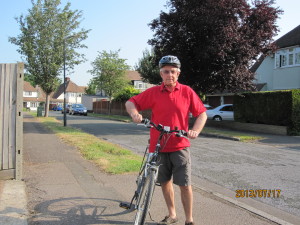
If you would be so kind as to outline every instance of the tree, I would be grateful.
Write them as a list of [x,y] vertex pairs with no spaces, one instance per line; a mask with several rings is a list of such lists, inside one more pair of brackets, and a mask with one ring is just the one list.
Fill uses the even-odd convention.
[[72,11],[68,2],[63,9],[59,9],[60,0],[38,0],[35,2],[32,0],[32,8],[28,10],[28,15],[24,17],[23,15],[15,19],[20,25],[21,34],[16,37],[10,37],[9,41],[14,44],[19,46],[18,52],[22,55],[25,62],[25,67],[28,73],[32,74],[33,82],[38,85],[39,85],[46,94],[46,102],[45,117],[48,116],[49,103],[50,95],[57,87],[59,79],[58,78],[63,68],[64,62],[64,55],[67,70],[72,69],[78,64],[85,60],[84,55],[77,52],[76,49],[85,48],[87,47],[80,42],[86,39],[89,30],[79,29],[80,24],[79,20],[82,16],[82,12],[77,10]]
[[[30,74],[26,73],[24,73],[24,81],[26,81],[30,83],[33,87],[36,87],[37,84],[35,83],[34,76]],[[62,82],[60,78],[56,78],[54,81],[54,86],[58,88],[58,87]]]
[[[105,51],[99,52],[99,54],[96,58],[92,63],[93,70],[88,71],[94,76],[95,83],[99,89],[104,90],[109,99],[110,105],[112,99],[117,93],[128,85],[128,81],[125,77],[125,71],[131,68],[125,63],[126,59],[119,58],[119,50],[114,52],[113,51],[107,52]],[[111,111],[109,106],[109,113]]]
[[88,86],[85,90],[85,93],[89,95],[94,95],[96,94],[96,90],[97,86],[95,83],[95,80],[93,79],[92,78],[88,84]]
[[26,81],[30,83],[34,88],[36,85],[35,83],[32,75],[27,73],[24,73],[24,81]]
[[136,70],[140,73],[142,78],[144,82],[153,84],[157,84],[161,82],[161,78],[159,74],[159,70],[158,65],[155,60],[154,52],[153,51],[149,52],[147,49],[143,52],[143,56],[139,61],[135,67]]
[[151,29],[155,32],[153,39],[149,40],[149,44],[153,46],[156,58],[155,63],[157,66],[159,58],[164,55],[171,54],[178,56],[182,64],[182,73],[178,80],[189,85],[199,93],[212,93],[218,90],[222,91],[226,90],[234,92],[253,88],[254,75],[249,69],[253,61],[261,54],[267,53],[274,50],[272,39],[279,30],[275,23],[279,15],[282,11],[271,6],[274,4],[273,0],[254,0],[252,5],[248,4],[246,0],[169,0],[168,5],[170,9],[169,13],[161,12],[159,18],[153,20],[150,24]]

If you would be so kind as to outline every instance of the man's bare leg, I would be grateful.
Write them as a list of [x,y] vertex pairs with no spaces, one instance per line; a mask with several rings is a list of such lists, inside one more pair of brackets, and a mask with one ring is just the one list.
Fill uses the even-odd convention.
[[161,184],[163,195],[169,212],[169,216],[172,218],[176,218],[177,216],[175,206],[174,194],[174,190],[173,185],[171,180]]
[[193,194],[191,185],[189,186],[180,186],[181,194],[181,199],[185,213],[186,218],[186,222],[193,222],[193,217],[192,213],[193,207]]

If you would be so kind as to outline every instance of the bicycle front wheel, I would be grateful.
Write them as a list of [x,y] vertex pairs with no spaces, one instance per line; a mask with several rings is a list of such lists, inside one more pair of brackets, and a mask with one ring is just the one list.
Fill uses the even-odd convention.
[[143,225],[145,222],[147,213],[149,210],[153,194],[155,186],[156,172],[155,170],[151,170],[150,168],[148,175],[145,180],[144,183],[144,185],[140,194],[137,208],[137,212],[135,218],[135,225]]

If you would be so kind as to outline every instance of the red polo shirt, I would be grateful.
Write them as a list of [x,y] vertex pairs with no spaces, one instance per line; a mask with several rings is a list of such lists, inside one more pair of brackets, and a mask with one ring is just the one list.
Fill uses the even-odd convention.
[[[188,131],[189,111],[196,117],[207,110],[198,96],[189,86],[183,85],[177,82],[175,89],[171,92],[165,88],[164,84],[150,88],[128,100],[134,103],[138,111],[150,109],[152,110],[151,120],[156,124],[160,124],[164,126],[169,126],[172,131],[176,126],[179,129]],[[189,140],[184,138],[179,138],[172,134],[169,139],[165,134],[161,144],[162,152],[174,152],[190,146]],[[153,152],[160,132],[153,128],[150,131],[150,152]],[[167,138],[169,140],[165,143]]]

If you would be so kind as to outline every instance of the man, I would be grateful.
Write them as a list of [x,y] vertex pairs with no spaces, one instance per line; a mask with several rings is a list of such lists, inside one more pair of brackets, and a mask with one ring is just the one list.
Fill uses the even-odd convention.
[[[160,75],[163,81],[161,85],[150,88],[138,95],[133,97],[126,102],[126,109],[134,122],[139,123],[142,121],[142,116],[139,111],[148,109],[152,109],[152,114],[151,119],[154,123],[169,126],[171,130],[177,127],[181,130],[188,130],[188,131],[188,138],[193,139],[197,137],[203,128],[207,119],[206,110],[202,102],[195,92],[189,87],[178,82],[181,64],[177,57],[169,55],[162,57],[159,63]],[[168,140],[168,142],[163,144],[163,148],[160,154],[158,181],[161,185],[163,194],[169,213],[159,224],[174,224],[178,222],[175,206],[174,197],[174,191],[172,182],[180,187],[182,204],[184,209],[186,218],[185,225],[194,225],[192,212],[193,202],[193,196],[191,184],[191,163],[189,149],[190,144],[188,140],[184,138],[179,138],[172,135]],[[155,146],[158,136],[158,130],[150,129],[150,152],[154,151]],[[188,121],[190,111],[196,119],[192,129],[188,129]]]

